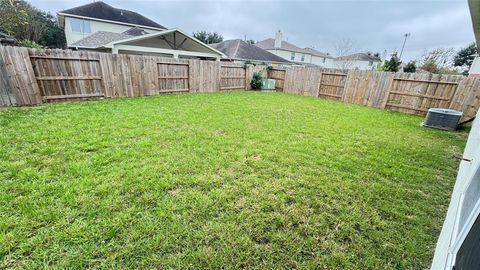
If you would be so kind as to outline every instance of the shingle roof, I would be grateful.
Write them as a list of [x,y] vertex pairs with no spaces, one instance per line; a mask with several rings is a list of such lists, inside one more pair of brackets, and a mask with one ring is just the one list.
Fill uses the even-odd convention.
[[[255,43],[254,45],[265,50],[274,49],[275,49],[274,43],[275,45],[275,39],[271,38]],[[305,49],[303,49],[292,44],[286,41],[282,41],[281,45],[281,49],[297,52],[306,53]]]
[[[293,44],[286,41],[282,41],[281,45],[281,49],[288,51],[290,51],[308,54],[321,57],[331,57],[329,54],[323,53],[312,48],[301,48]],[[255,43],[255,45],[265,50],[271,50],[276,49],[274,45],[275,43],[275,39],[271,38]]]
[[318,56],[321,57],[332,57],[327,53],[323,53],[312,48],[305,48],[304,50],[312,55]]
[[68,14],[93,18],[131,24],[157,28],[166,29],[167,28],[137,13],[132,11],[115,8],[101,1],[91,3],[62,11],[60,13]]
[[123,32],[122,34],[133,36],[139,36],[144,35],[149,33],[138,27],[133,27]]
[[208,45],[224,53],[227,57],[232,59],[253,60],[260,61],[275,62],[290,63],[289,61],[283,58],[269,52],[256,46],[250,44],[240,39],[234,40],[227,40],[220,43],[212,44]]
[[116,33],[104,31],[98,31],[82,39],[71,44],[70,47],[79,47],[94,48],[98,48],[103,46],[111,42],[129,38],[133,37],[131,35],[127,35],[123,33]]
[[335,58],[338,60],[353,60],[368,61],[381,62],[381,59],[378,57],[364,53],[357,53],[349,55],[343,56],[342,56]]

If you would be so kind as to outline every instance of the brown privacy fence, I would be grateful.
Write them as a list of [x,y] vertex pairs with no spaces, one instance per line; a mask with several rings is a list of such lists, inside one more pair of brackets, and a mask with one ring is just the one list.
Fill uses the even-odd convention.
[[400,73],[354,70],[343,71],[331,69],[315,68],[289,67],[287,68],[275,68],[269,71],[269,77],[276,79],[278,89],[286,92],[332,99],[351,103],[421,115],[425,114],[429,108],[438,107],[456,109],[464,112],[463,120],[474,117],[480,106],[480,78],[451,75],[446,75],[423,73]]
[[81,51],[30,49],[15,47],[0,47],[0,105],[34,105],[53,100],[68,100],[86,98],[107,97],[105,98],[157,95],[161,93],[184,92],[210,92],[231,89],[249,89],[251,77],[255,71],[264,69],[264,67],[245,66],[231,63],[185,59],[178,59],[149,56],[114,54]]
[[232,63],[186,59],[178,59],[150,56],[115,54],[82,51],[29,49],[17,47],[0,47],[0,106],[19,105],[33,105],[55,100],[70,100],[103,97],[107,98],[157,95],[162,93],[185,92],[212,92],[233,89],[248,89],[254,72],[261,71],[265,77],[275,79],[277,91],[281,91],[331,99],[414,114],[424,114],[430,107],[440,107],[464,111],[464,119],[474,117],[480,105],[480,78],[447,75],[411,73],[398,73],[352,70],[345,71],[319,68],[290,67],[286,68],[275,67],[267,70],[264,66],[245,66]]

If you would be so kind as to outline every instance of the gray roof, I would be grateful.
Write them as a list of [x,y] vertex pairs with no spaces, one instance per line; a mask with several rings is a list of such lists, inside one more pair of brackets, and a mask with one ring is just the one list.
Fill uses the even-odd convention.
[[353,60],[366,61],[381,62],[381,60],[379,57],[365,53],[357,53],[349,55],[343,56],[342,56],[335,58],[338,60]]
[[271,62],[291,63],[285,59],[267,51],[256,46],[250,44],[240,39],[236,39],[234,40],[227,40],[220,43],[212,44],[208,45],[224,53],[228,58],[233,59],[251,60]]
[[105,20],[115,21],[117,22],[138,25],[157,28],[165,29],[167,28],[149,19],[144,16],[132,11],[121,9],[116,8],[109,5],[101,1],[95,2],[80,6],[65,10],[60,12],[61,13],[74,15]]
[[[329,54],[320,52],[312,48],[301,48],[293,44],[286,41],[282,41],[280,49],[288,51],[303,53],[321,57],[331,57]],[[275,39],[271,38],[255,43],[256,46],[265,50],[272,50],[276,49],[274,45],[275,43]]]
[[327,53],[323,53],[312,48],[305,48],[304,50],[312,55],[322,57],[331,57],[329,58],[333,57],[331,56]]
[[134,36],[123,34],[125,33],[116,33],[104,31],[98,31],[82,39],[71,44],[70,47],[76,47],[97,48],[102,47],[107,44],[111,42],[125,39],[133,37]]

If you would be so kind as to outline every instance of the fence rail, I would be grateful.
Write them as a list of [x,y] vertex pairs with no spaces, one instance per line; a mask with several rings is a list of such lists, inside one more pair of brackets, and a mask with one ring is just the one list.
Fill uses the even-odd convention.
[[399,73],[351,70],[347,71],[321,68],[283,67],[276,67],[268,69],[264,66],[240,65],[232,63],[186,59],[178,59],[150,56],[132,55],[53,49],[29,49],[17,47],[0,47],[0,106],[19,105],[17,106],[34,105],[55,100],[70,100],[103,97],[107,98],[157,95],[163,93],[186,92],[212,92],[231,89],[250,89],[250,82],[254,72],[261,72],[263,76],[276,80],[276,90],[280,91],[330,99],[413,114],[424,114],[430,107],[441,107],[464,111],[464,120],[474,117],[480,105],[480,78],[447,75],[410,73]]
[[[411,114],[424,115],[429,108],[438,107],[454,109],[464,112],[463,119],[469,119],[475,116],[480,106],[480,78],[451,75],[446,75],[423,73],[399,73],[357,70],[349,70],[345,72],[341,70],[318,68],[287,67],[282,77],[284,91],[297,94],[327,98],[374,107],[402,112]],[[269,72],[270,79],[279,74]]]

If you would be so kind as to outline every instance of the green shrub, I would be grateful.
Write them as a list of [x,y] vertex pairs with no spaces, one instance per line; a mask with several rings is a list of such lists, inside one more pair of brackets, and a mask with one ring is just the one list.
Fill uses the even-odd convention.
[[403,67],[403,71],[407,73],[412,73],[416,72],[416,63],[415,61],[411,61],[409,62]]
[[384,64],[383,65],[383,71],[397,72],[398,71],[401,64],[402,63],[398,57],[396,52],[394,53],[393,53],[390,60],[385,60]]
[[251,82],[251,87],[253,90],[257,90],[261,89],[262,81],[263,78],[261,72],[255,72],[253,75]]
[[43,48],[43,46],[39,44],[34,41],[29,40],[25,39],[18,42],[18,46],[23,47],[34,48],[39,49]]

